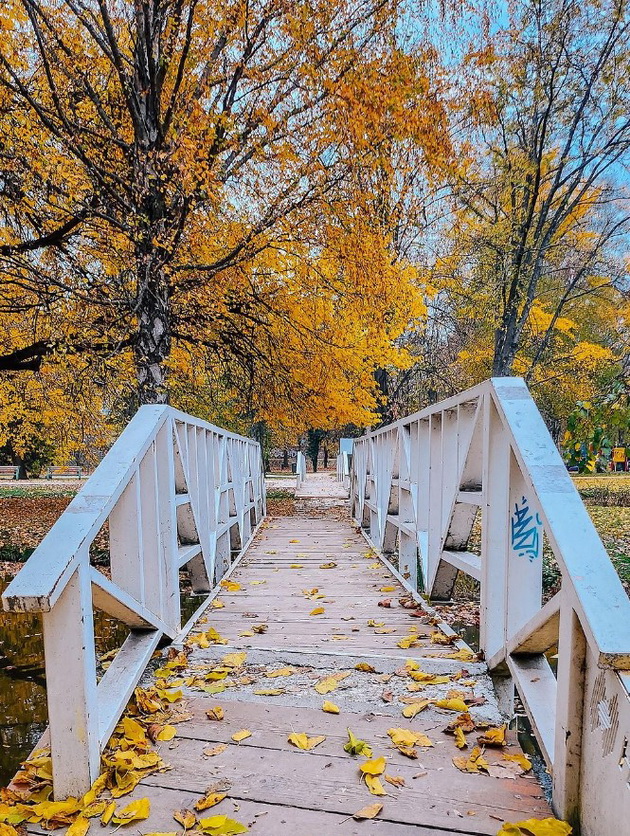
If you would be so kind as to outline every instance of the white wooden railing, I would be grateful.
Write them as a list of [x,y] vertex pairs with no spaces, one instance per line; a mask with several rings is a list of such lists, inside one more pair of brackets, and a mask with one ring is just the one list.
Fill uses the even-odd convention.
[[296,489],[299,490],[303,483],[306,478],[306,458],[304,454],[300,451],[297,452],[296,467]]
[[342,452],[338,454],[336,461],[337,481],[343,484],[348,489],[350,482],[350,462],[351,456],[346,452]]
[[[242,552],[265,514],[264,483],[260,447],[256,442],[223,430],[166,406],[145,406],[141,408],[5,592],[2,599],[4,610],[43,613],[47,693],[55,798],[82,795],[98,775],[100,751],[107,742],[151,656],[163,636],[173,638],[181,630],[179,569],[187,566],[194,592],[208,594]],[[98,684],[94,640],[93,605],[128,625],[131,633]],[[108,521],[111,581],[90,564],[89,545]]]
[[[609,836],[630,822],[630,603],[597,533],[524,382],[519,378],[496,378],[354,441],[351,494],[353,513],[375,547],[386,553],[398,553],[399,571],[412,587],[423,589],[432,599],[450,599],[458,572],[464,572],[480,581],[481,646],[490,669],[515,684],[553,778],[553,801],[557,815],[581,826],[583,836]],[[554,554],[562,577],[561,590],[542,606],[542,558],[544,542]],[[475,551],[469,545],[475,524],[481,524],[480,548]],[[557,647],[557,676],[548,662],[548,651]]]

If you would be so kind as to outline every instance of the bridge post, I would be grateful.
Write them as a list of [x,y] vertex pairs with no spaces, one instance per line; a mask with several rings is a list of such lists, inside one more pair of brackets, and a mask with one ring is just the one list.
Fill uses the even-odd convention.
[[43,613],[44,641],[48,710],[50,729],[54,795],[58,799],[85,794],[99,773],[100,754],[93,616],[88,557],[86,545],[72,577],[50,611]]

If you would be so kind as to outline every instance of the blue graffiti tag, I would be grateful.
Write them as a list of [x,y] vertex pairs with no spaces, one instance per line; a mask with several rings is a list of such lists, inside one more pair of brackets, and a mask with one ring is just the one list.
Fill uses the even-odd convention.
[[523,495],[520,508],[518,501],[514,507],[514,511],[511,517],[511,542],[512,548],[519,557],[526,557],[532,562],[539,556],[540,546],[540,528],[542,524],[538,514],[530,511],[528,500]]

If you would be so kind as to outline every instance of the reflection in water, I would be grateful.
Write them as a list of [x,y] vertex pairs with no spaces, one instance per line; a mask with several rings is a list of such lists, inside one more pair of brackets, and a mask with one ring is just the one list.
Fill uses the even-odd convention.
[[[42,622],[39,614],[0,613],[0,786],[8,783],[15,773],[20,762],[26,758],[39,739],[47,724],[47,713],[43,656]],[[97,654],[102,654],[121,645],[128,633],[128,628],[99,611],[94,611]],[[182,622],[186,621],[202,601],[202,596],[182,596]],[[7,585],[9,580],[0,578],[0,593]]]

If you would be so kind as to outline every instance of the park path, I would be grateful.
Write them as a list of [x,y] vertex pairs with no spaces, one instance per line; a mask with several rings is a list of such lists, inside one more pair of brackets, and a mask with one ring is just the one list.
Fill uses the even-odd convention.
[[[201,816],[226,815],[248,826],[253,836],[348,836],[362,833],[377,836],[432,836],[496,834],[504,822],[551,815],[541,789],[532,775],[517,775],[503,755],[522,751],[512,736],[506,748],[488,748],[484,755],[494,775],[459,771],[452,757],[469,756],[483,728],[468,734],[468,748],[459,751],[444,727],[461,713],[430,705],[411,719],[400,713],[412,701],[445,699],[453,690],[470,703],[470,713],[477,726],[502,723],[484,664],[446,657],[464,649],[464,644],[435,644],[430,637],[440,628],[410,600],[407,592],[353,526],[327,474],[312,480],[296,516],[267,519],[249,549],[181,646],[190,654],[178,677],[193,685],[184,688],[185,702],[174,705],[177,737],[159,745],[159,753],[171,768],[146,777],[126,800],[150,798],[151,814],[138,833],[182,832],[172,816],[175,810],[192,809],[208,789],[227,793],[225,799]],[[371,795],[358,770],[366,758],[347,754],[348,729],[372,746],[373,757],[386,756],[387,767],[380,779],[386,796]],[[387,730],[403,728],[428,737],[433,746],[414,745],[417,757],[408,757],[393,745]],[[293,732],[326,737],[317,747],[305,752],[289,744],[288,737]],[[374,820],[355,821],[352,814],[375,802],[384,805]],[[442,677],[441,683],[424,685],[410,677],[415,669]],[[225,715],[221,721],[208,719],[207,711],[219,706]],[[324,699],[335,703],[340,714],[323,712]],[[332,676],[334,691],[319,693]],[[198,690],[199,677],[215,694]],[[411,646],[402,648],[397,644],[406,639]],[[321,485],[329,485],[328,501]],[[225,644],[215,644],[216,633]]]

